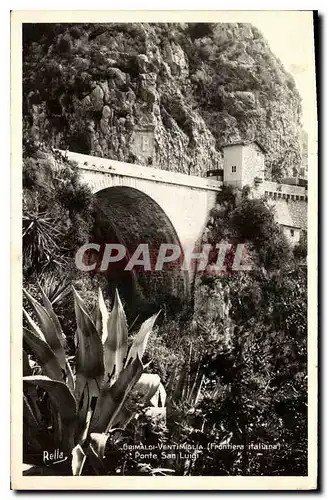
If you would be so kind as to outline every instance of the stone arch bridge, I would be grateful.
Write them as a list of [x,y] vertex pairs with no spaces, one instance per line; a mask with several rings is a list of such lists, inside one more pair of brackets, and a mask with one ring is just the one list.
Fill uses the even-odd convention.
[[[94,238],[99,241],[123,243],[131,252],[139,243],[146,243],[157,248],[161,243],[178,243],[182,249],[199,242],[207,223],[210,211],[215,206],[217,192],[221,190],[222,182],[204,178],[96,157],[67,151],[62,152],[67,158],[77,163],[82,175],[82,180],[88,184],[96,196],[96,224]],[[181,263],[163,268],[163,272],[135,273],[123,272],[122,267],[117,267],[111,280],[130,303],[137,296],[148,300],[169,296],[180,299],[189,294],[191,277],[190,272],[181,270]]]

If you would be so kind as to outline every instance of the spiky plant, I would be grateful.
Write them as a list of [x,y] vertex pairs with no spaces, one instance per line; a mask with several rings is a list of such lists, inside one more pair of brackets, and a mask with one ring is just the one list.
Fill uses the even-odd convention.
[[58,227],[57,221],[45,212],[31,211],[23,215],[23,250],[24,266],[26,270],[34,268],[42,272],[52,263],[59,265],[63,263],[58,244],[58,242],[62,236],[62,232]]
[[[39,365],[42,374],[33,374],[25,350],[23,354],[24,424],[24,462],[38,466],[48,466],[50,474],[54,474],[56,467],[63,474],[80,475],[86,462],[93,468],[96,474],[104,474],[102,462],[104,455],[106,443],[112,433],[117,427],[123,428],[132,417],[125,405],[129,396],[137,391],[141,402],[146,406],[155,406],[161,393],[161,405],[165,406],[165,391],[157,375],[143,373],[145,366],[141,363],[148,339],[158,314],[151,317],[142,324],[131,345],[128,350],[128,330],[125,313],[117,291],[112,311],[108,313],[100,289],[97,304],[90,314],[83,300],[73,287],[77,328],[75,340],[76,349],[74,366],[70,364],[65,352],[65,338],[60,323],[46,294],[41,290],[43,306],[24,289],[24,294],[37,319],[37,324],[24,308],[24,314],[28,328],[23,329],[24,342]],[[56,459],[49,463],[48,458],[52,452]]]
[[194,411],[198,404],[200,399],[201,392],[205,377],[200,371],[200,363],[198,363],[196,372],[193,371],[191,366],[192,356],[192,344],[190,344],[189,355],[186,361],[182,367],[175,367],[168,382],[168,390],[170,393],[170,400],[173,405],[183,405],[192,411]]
[[71,291],[70,279],[64,276],[57,276],[53,273],[50,274],[44,274],[41,279],[41,285],[46,295],[49,299],[52,305],[61,302]]

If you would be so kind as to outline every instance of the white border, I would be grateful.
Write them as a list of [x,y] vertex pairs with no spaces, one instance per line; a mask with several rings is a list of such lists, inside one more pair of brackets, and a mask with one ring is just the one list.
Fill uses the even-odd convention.
[[[165,13],[157,11],[131,12],[114,11],[100,12],[91,11],[67,12],[50,11],[36,12],[13,12],[12,18],[15,24],[12,29],[12,68],[13,72],[11,110],[13,122],[12,135],[12,231],[12,347],[12,415],[12,487],[22,489],[127,489],[131,490],[142,489],[156,489],[167,490],[168,486],[177,490],[182,489],[222,490],[229,489],[284,489],[288,490],[316,488],[316,423],[317,419],[316,354],[316,337],[317,325],[316,302],[316,268],[317,230],[315,222],[317,218],[316,208],[317,192],[317,172],[315,168],[310,170],[309,206],[312,206],[310,219],[309,236],[309,330],[311,334],[309,338],[309,431],[309,450],[310,464],[309,477],[171,477],[168,484],[167,478],[125,477],[92,477],[66,478],[50,477],[22,477],[20,472],[22,451],[21,435],[17,432],[21,427],[22,418],[21,397],[21,363],[19,363],[21,347],[21,315],[20,311],[21,269],[20,249],[21,243],[21,197],[17,190],[21,183],[21,144],[21,63],[21,41],[17,31],[22,20],[29,22],[44,20],[53,22],[68,21],[93,22],[109,20],[118,21],[158,20],[159,16],[166,21],[214,21],[224,22],[230,17],[231,22],[245,22],[245,18],[253,16],[251,12],[247,11],[234,13],[225,11],[209,12],[191,11],[182,13],[176,12]],[[317,130],[313,130],[315,139]],[[275,2],[276,8],[280,2]],[[315,93],[313,97],[315,106]]]

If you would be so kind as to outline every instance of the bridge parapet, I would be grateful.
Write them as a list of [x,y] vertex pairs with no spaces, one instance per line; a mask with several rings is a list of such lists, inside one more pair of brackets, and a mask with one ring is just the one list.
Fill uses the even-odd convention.
[[209,191],[220,191],[223,183],[220,181],[213,180],[206,178],[178,173],[129,163],[103,158],[67,151],[58,150],[70,160],[75,161],[81,170],[84,170],[113,175],[114,176],[120,176],[163,183]]

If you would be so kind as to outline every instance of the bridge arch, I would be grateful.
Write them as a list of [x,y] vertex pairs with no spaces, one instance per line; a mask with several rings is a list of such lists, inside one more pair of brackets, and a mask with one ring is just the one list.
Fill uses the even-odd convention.
[[[93,241],[101,244],[106,243],[119,243],[124,245],[127,250],[127,255],[125,259],[115,264],[111,264],[106,274],[110,295],[116,287],[128,305],[128,310],[148,313],[157,310],[165,303],[174,310],[181,306],[181,301],[189,298],[189,277],[188,272],[181,269],[181,259],[171,263],[164,263],[163,271],[155,271],[155,264],[159,248],[162,243],[172,243],[179,246],[183,255],[180,241],[176,231],[168,216],[157,202],[147,194],[133,187],[121,185],[104,188],[95,193],[95,225],[93,233]],[[124,270],[126,264],[139,244],[149,244],[152,271],[147,271],[141,266],[135,266],[132,271]]]

